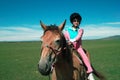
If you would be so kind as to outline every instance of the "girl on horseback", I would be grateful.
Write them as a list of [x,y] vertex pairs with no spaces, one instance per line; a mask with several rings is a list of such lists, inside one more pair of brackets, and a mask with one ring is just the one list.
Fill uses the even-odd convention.
[[69,41],[73,43],[75,49],[77,50],[81,57],[84,63],[87,68],[87,73],[89,74],[88,77],[89,80],[95,80],[92,74],[93,70],[91,66],[90,62],[84,51],[82,47],[82,37],[84,30],[80,28],[79,27],[79,26],[81,22],[82,18],[79,13],[72,13],[70,16],[70,22],[72,23],[72,27],[69,27],[64,33],[66,39],[69,43]]

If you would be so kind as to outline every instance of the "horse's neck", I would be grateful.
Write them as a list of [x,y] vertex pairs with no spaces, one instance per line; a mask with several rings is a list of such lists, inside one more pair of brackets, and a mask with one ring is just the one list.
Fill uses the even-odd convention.
[[58,58],[57,64],[56,62],[52,75],[54,78],[57,78],[57,80],[72,80],[73,70],[73,65],[72,60],[71,53],[68,53],[69,52],[70,52],[68,48],[67,47],[65,52],[67,53],[61,53],[63,54]]
[[66,62],[62,62],[61,60],[61,62],[56,64],[54,69],[52,75],[53,80],[55,79],[56,80],[72,80],[73,73],[72,66],[69,65],[68,62],[64,61]]
[[[52,76],[52,80],[80,80],[81,72],[81,70],[83,74],[83,69],[84,71],[83,66],[80,65],[80,61],[79,57],[75,54],[77,51],[70,47],[68,47],[67,51],[66,49],[66,54],[68,54],[63,56],[65,57],[61,57],[56,64],[53,70]],[[65,58],[67,59],[64,59]]]

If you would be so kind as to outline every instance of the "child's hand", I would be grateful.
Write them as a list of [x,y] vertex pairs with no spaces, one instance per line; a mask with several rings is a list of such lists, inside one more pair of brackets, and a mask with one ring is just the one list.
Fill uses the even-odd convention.
[[74,44],[70,41],[66,42],[69,44],[67,45],[72,45]]

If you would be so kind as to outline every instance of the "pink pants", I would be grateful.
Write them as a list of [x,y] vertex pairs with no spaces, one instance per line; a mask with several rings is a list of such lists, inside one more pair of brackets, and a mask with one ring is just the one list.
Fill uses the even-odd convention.
[[77,50],[79,53],[83,61],[87,68],[87,73],[90,73],[94,70],[92,68],[89,60],[85,53],[81,47],[80,46]]

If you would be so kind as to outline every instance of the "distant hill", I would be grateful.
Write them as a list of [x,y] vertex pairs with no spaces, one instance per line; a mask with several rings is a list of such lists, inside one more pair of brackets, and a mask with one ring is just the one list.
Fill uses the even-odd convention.
[[120,39],[120,35],[116,35],[114,36],[107,37],[105,38],[101,38],[104,40],[114,40],[112,39],[116,40],[114,39]]

